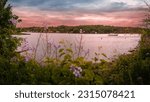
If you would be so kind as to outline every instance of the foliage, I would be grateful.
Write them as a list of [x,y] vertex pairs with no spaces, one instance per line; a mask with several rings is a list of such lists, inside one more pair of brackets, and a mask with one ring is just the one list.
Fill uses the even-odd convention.
[[111,72],[110,78],[114,85],[115,84],[150,84],[150,53],[150,48],[149,46],[150,42],[150,38],[149,34],[147,34],[142,36],[139,47],[134,53],[127,55],[122,55],[117,59],[116,60],[113,64],[113,68]]
[[15,50],[17,47],[19,43],[19,40],[17,38],[10,36],[15,33],[17,32],[15,32],[16,30],[16,22],[18,22],[21,20],[18,20],[18,17],[12,14],[11,10],[11,6],[9,5],[7,5],[7,0],[1,0],[0,3],[0,57],[8,58],[8,59],[12,58],[15,54]]
[[[150,84],[150,45],[150,35],[149,30],[144,30],[139,46],[136,51],[130,54],[126,55],[122,55],[118,58],[112,61],[113,62],[108,62],[99,58],[99,54],[95,52],[94,62],[90,61],[86,61],[84,57],[79,56],[75,58],[73,56],[74,53],[70,44],[69,48],[64,45],[60,48],[58,52],[60,59],[56,57],[55,59],[49,58],[51,57],[46,58],[45,63],[40,63],[33,59],[26,60],[22,55],[16,54],[16,49],[19,44],[19,39],[12,37],[12,34],[16,33],[15,23],[18,22],[18,17],[12,14],[10,5],[6,5],[7,0],[1,0],[0,3],[0,84],[32,84],[30,85],[39,84],[48,84],[57,85],[61,84],[66,85],[71,84],[78,85],[82,84],[93,85],[100,84],[98,85],[105,84]],[[94,31],[101,32],[106,33],[114,31],[115,28],[107,27],[110,29],[106,29],[101,26],[85,26],[71,27],[61,26],[56,29],[54,26],[53,28],[56,32],[58,29],[62,29],[58,31],[64,32],[67,31],[73,31],[73,33],[78,33],[79,29],[84,29],[86,33],[90,33]],[[124,29],[123,27],[118,30]],[[103,56],[107,57],[104,53]]]
[[92,33],[90,34],[100,33],[98,34],[104,33],[102,34],[109,33],[141,33],[140,31],[145,28],[126,27],[119,27],[111,26],[95,25],[90,25],[74,26],[67,26],[61,25],[63,26],[53,27],[48,27],[48,30],[46,31],[44,31],[44,27],[34,27],[24,28],[20,28],[21,31],[26,32],[42,32],[57,33],[80,33],[80,29],[84,30],[83,31],[82,33],[88,34]]

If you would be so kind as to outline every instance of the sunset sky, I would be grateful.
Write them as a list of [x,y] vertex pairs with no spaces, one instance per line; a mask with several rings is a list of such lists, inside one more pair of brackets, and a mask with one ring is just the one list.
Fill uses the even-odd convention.
[[13,7],[13,13],[19,16],[22,20],[22,22],[17,25],[21,27],[36,26],[43,26],[47,25],[49,26],[70,25],[72,26],[77,25],[103,25],[124,26],[128,26],[135,27],[140,25],[142,20],[143,19],[145,15],[145,11],[144,9],[145,5],[143,1],[144,0],[8,0],[9,2]]

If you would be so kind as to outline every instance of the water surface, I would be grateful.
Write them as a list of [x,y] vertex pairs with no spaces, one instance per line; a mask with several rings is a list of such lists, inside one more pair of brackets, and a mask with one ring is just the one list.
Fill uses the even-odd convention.
[[[53,57],[58,57],[59,55],[57,50],[61,48],[63,46],[67,47],[71,47],[73,49],[74,53],[75,56],[73,57],[80,55],[80,56],[84,56],[86,59],[90,60],[95,57],[95,52],[100,55],[98,56],[103,59],[111,59],[117,56],[125,53],[129,53],[129,51],[133,50],[136,48],[141,37],[139,34],[118,34],[118,36],[111,36],[108,34],[71,34],[63,33],[65,34],[55,33],[33,33],[27,32],[31,35],[19,35],[19,37],[24,38],[25,38],[28,43],[27,47],[28,46],[30,46],[32,48],[37,49],[36,54],[36,59],[39,60],[46,56]],[[103,53],[109,58],[106,58],[101,54]],[[37,43],[39,40],[38,46],[37,48]],[[62,43],[63,42],[65,43]]]

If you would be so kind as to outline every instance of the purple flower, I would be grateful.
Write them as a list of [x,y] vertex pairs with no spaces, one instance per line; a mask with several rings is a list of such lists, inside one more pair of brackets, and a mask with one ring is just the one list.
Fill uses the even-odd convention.
[[78,67],[74,65],[71,65],[70,67],[70,71],[72,71],[76,78],[77,76],[77,78],[81,77],[82,69],[81,67]]
[[16,25],[18,21],[16,19],[12,18],[9,20],[13,25]]
[[32,49],[29,45],[28,41],[25,39],[23,39],[23,43],[21,48],[22,50],[23,51],[32,50]]
[[78,78],[81,77],[81,73],[78,71],[74,71],[73,74],[76,75],[74,76]]
[[77,67],[77,70],[80,72],[82,72],[82,68],[81,67]]
[[51,41],[48,41],[48,44],[52,44]]
[[73,65],[70,66],[70,71],[74,71],[75,70],[75,66]]
[[31,58],[29,56],[25,56],[25,62],[28,62]]

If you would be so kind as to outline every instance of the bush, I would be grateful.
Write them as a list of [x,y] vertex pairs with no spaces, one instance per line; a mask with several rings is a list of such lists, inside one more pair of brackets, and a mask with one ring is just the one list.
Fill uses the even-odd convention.
[[0,3],[0,57],[4,57],[5,58],[10,59],[16,55],[15,51],[19,44],[19,40],[16,38],[11,36],[11,35],[16,33],[16,23],[20,21],[19,19],[18,21],[18,17],[12,14],[11,10],[11,6],[6,4],[7,2],[7,0],[1,0]]
[[150,38],[148,34],[143,34],[138,49],[134,53],[126,55],[121,55],[118,59],[117,58],[113,64],[112,70],[110,76],[110,81],[114,84],[150,84],[150,54],[150,48],[149,46],[150,42]]

